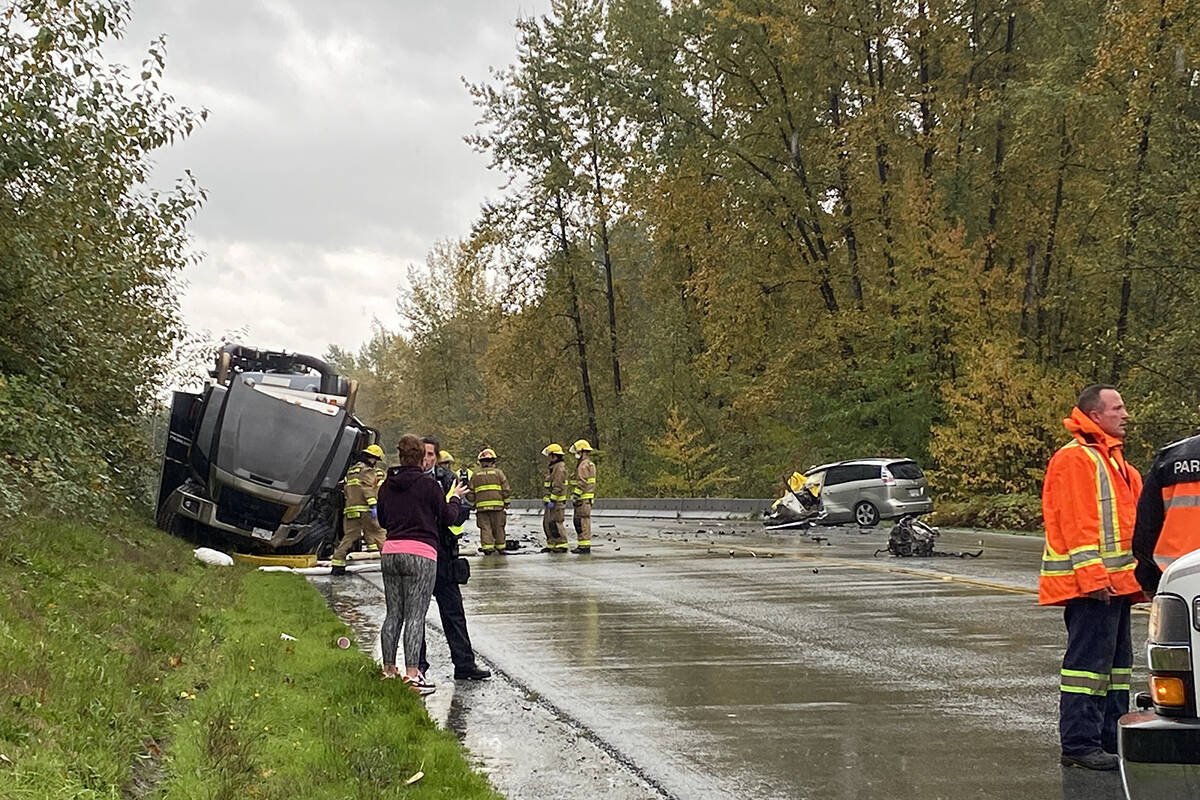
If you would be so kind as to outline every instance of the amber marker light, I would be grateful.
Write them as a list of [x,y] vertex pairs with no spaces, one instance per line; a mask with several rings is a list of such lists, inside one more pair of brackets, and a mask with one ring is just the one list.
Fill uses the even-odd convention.
[[1186,703],[1186,695],[1184,682],[1179,677],[1150,676],[1150,685],[1155,704],[1162,706],[1183,707]]

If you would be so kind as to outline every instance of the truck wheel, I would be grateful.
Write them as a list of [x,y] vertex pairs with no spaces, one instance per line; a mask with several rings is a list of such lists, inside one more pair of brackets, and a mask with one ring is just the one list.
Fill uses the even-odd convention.
[[870,501],[861,501],[854,506],[854,516],[856,521],[860,527],[873,527],[880,521],[880,515],[878,510]]

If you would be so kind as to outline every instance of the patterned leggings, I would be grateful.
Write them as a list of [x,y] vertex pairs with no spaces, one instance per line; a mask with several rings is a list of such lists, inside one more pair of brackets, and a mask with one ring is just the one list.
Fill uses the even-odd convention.
[[383,577],[387,612],[381,631],[381,648],[384,667],[395,665],[399,638],[403,627],[404,666],[417,666],[424,635],[424,623],[435,581],[437,560],[406,553],[384,553],[381,558],[381,569]]

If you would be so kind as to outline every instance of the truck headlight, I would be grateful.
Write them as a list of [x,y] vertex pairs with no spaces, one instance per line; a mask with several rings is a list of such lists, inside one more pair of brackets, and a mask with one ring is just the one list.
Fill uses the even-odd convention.
[[1159,594],[1154,597],[1152,604],[1148,637],[1150,642],[1158,644],[1191,645],[1191,622],[1187,605],[1181,597],[1167,594]]
[[1156,712],[1165,716],[1181,716],[1192,712],[1193,692],[1191,645],[1192,620],[1187,603],[1179,595],[1159,594],[1153,598],[1148,635],[1147,654],[1151,695]]

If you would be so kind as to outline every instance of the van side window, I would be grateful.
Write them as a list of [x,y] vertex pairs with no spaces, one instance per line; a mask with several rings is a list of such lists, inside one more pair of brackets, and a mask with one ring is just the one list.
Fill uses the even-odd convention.
[[850,466],[851,476],[846,480],[850,481],[879,480],[881,476],[881,469],[878,465],[863,464]]
[[848,482],[855,479],[852,475],[852,466],[844,465],[846,466],[835,466],[830,468],[826,471],[823,486],[828,487]]

